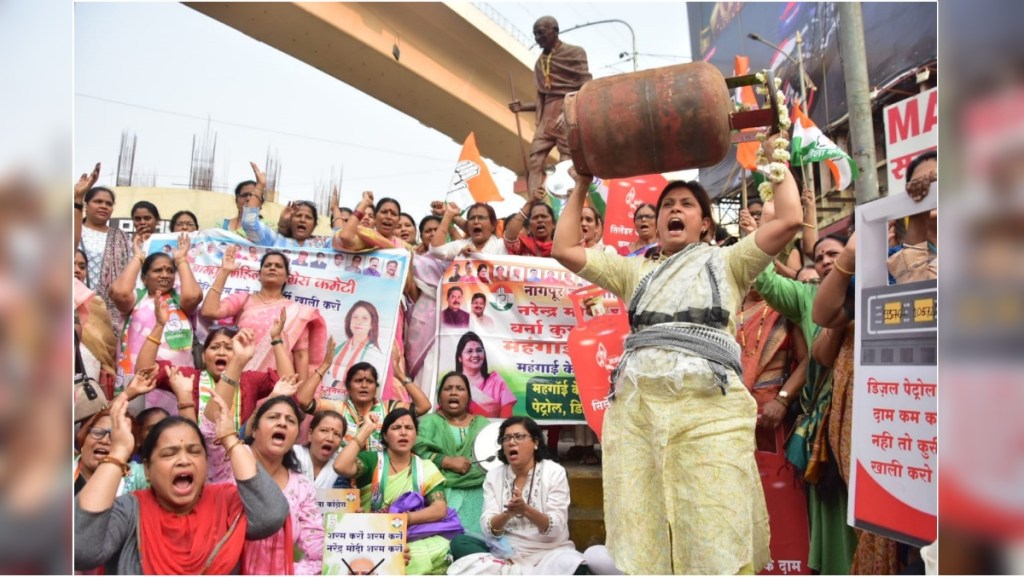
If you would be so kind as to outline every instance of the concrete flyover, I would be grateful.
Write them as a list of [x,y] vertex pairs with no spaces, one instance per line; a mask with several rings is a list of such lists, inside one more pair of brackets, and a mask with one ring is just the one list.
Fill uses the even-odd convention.
[[[468,3],[414,2],[403,3],[291,2],[186,2],[187,6],[308,64],[413,117],[461,143],[471,131],[475,132],[481,154],[522,176],[524,170],[514,115],[506,106],[510,98],[509,76],[511,72],[517,97],[524,102],[533,102],[537,93],[532,76],[535,57],[521,43]],[[527,151],[534,132],[535,116],[531,113],[521,114],[522,144]],[[396,46],[400,56],[392,54]]]

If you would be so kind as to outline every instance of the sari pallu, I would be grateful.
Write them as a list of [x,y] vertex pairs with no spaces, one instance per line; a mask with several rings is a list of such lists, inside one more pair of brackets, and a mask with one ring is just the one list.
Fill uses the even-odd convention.
[[[386,451],[377,452],[365,451],[358,455],[356,483],[360,488],[362,510],[375,513],[388,511],[393,503],[402,495],[413,491],[424,497],[428,504],[433,502],[432,495],[439,492],[443,495],[445,478],[434,464],[413,454],[409,467],[399,473],[389,474],[389,461]],[[449,540],[440,536],[434,536],[407,543],[410,550],[410,561],[406,568],[406,574],[411,575],[443,574],[448,566]]]
[[241,558],[245,540],[247,522],[242,501],[235,486],[231,484],[208,484],[204,488],[198,503],[187,515],[178,515],[165,510],[159,505],[152,491],[148,489],[134,492],[139,506],[138,524],[140,556],[145,574],[228,574],[234,572]]
[[737,330],[737,339],[742,348],[741,362],[743,369],[742,380],[757,402],[759,409],[774,398],[792,372],[793,355],[792,326],[781,314],[770,307],[763,299],[740,314],[746,319]]
[[414,451],[417,455],[434,463],[445,477],[445,490],[449,505],[455,509],[466,533],[480,534],[479,521],[483,508],[483,492],[482,488],[486,473],[478,464],[473,464],[465,475],[456,472],[442,469],[441,464],[444,457],[464,457],[471,461],[475,461],[474,444],[478,435],[490,422],[485,418],[476,415],[470,422],[461,441],[457,441],[453,432],[457,429],[452,427],[442,415],[435,413],[424,416],[420,422],[417,440]]
[[221,301],[221,306],[218,312],[221,317],[233,317],[235,324],[241,328],[248,328],[254,331],[255,352],[253,358],[244,369],[248,371],[264,371],[270,368],[277,368],[269,336],[270,328],[279,315],[281,306],[287,307],[287,320],[281,336],[292,355],[298,350],[309,350],[309,367],[317,367],[325,357],[327,334],[326,324],[318,310],[286,298],[268,303],[262,303],[247,293],[234,293]]
[[106,304],[116,336],[120,338],[120,328],[123,322],[123,317],[109,296],[109,288],[120,274],[133,254],[132,243],[126,234],[118,228],[112,226],[108,228],[102,262],[99,277],[93,288]]

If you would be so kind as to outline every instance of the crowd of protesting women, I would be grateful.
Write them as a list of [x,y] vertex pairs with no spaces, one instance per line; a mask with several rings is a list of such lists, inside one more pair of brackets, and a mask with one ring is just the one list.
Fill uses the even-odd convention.
[[[258,291],[224,293],[225,283],[244,258],[236,246],[224,247],[219,274],[204,293],[190,267],[191,237],[202,227],[194,213],[182,210],[169,220],[178,247],[146,254],[145,243],[161,221],[158,207],[144,200],[132,206],[133,237],[109,224],[116,201],[114,190],[98,185],[99,164],[74,185],[76,214],[75,297],[79,387],[86,390],[75,408],[75,567],[82,573],[202,573],[321,574],[326,533],[315,490],[325,488],[358,488],[361,512],[407,512],[411,535],[404,555],[409,574],[515,572],[529,574],[649,573],[751,573],[769,562],[769,519],[754,450],[782,430],[790,460],[803,474],[810,532],[809,567],[822,573],[896,573],[915,559],[910,548],[846,525],[853,375],[855,234],[818,236],[814,200],[787,170],[771,201],[751,200],[740,215],[741,238],[719,239],[709,196],[698,182],[670,181],[655,203],[634,208],[636,239],[621,252],[601,244],[602,214],[585,203],[592,177],[580,175],[557,220],[541,188],[533,191],[522,209],[501,222],[486,202],[461,208],[437,201],[418,225],[396,200],[363,193],[354,209],[342,208],[336,193],[330,204],[331,236],[313,234],[321,217],[312,201],[291,202],[274,224],[260,217],[266,179],[255,164],[254,178],[235,187],[236,211],[217,226],[261,247]],[[438,290],[452,260],[474,255],[522,255],[549,258],[627,302],[630,332],[614,378],[601,447],[607,544],[579,551],[569,537],[569,483],[554,443],[530,417],[516,416],[515,397],[488,363],[482,341],[470,330],[459,341],[456,370],[440,377],[434,398],[428,398],[437,365]],[[361,300],[346,313],[345,327],[329,328],[317,310],[285,295],[292,263],[284,249],[363,254],[379,249],[407,249],[411,259],[395,334],[378,334],[375,305]],[[895,283],[936,277],[935,214],[924,213],[893,224],[889,265]],[[473,444],[491,417],[500,420],[498,466],[488,471],[474,460]],[[908,192],[919,200],[938,170],[932,153],[916,158],[907,172]],[[212,325],[201,344],[196,337],[197,320],[233,322]],[[345,390],[344,402],[320,397],[323,385]],[[480,265],[465,272],[478,279],[505,275]],[[90,382],[105,392],[111,403],[91,403]],[[381,343],[389,338],[397,344],[384,363]],[[457,530],[444,522],[455,514]]]

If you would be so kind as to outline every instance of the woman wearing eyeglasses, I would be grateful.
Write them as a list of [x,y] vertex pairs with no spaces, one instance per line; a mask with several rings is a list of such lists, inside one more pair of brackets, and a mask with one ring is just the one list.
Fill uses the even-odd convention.
[[[446,242],[445,234],[434,234],[431,240],[430,254],[439,259],[449,262],[460,256],[465,256],[471,253],[477,253],[497,255],[508,255],[504,242],[494,234],[497,227],[497,218],[493,208],[485,203],[476,203],[469,207],[467,218],[468,238]],[[452,203],[448,203],[445,208],[444,215],[438,231],[448,230],[460,213],[459,207]]]
[[288,503],[281,491],[248,450],[238,448],[241,442],[235,438],[227,410],[217,426],[237,483],[208,484],[207,446],[194,421],[179,417],[168,417],[153,428],[142,445],[141,456],[152,487],[119,496],[116,492],[135,444],[125,399],[115,399],[112,405],[108,455],[102,459],[91,478],[75,499],[75,569],[81,571],[102,567],[106,574],[163,574],[170,575],[207,574],[224,575],[238,572],[247,540],[260,540],[276,533],[288,518]]
[[655,222],[656,218],[656,207],[649,203],[644,203],[635,209],[634,216],[634,229],[637,233],[638,239],[619,251],[625,256],[632,256],[643,255],[649,250],[657,245],[657,231]]
[[[76,496],[96,470],[102,459],[109,456],[111,452],[112,417],[109,409],[104,409],[85,420],[75,435],[75,445],[79,452],[73,461],[74,481],[74,491]],[[122,394],[128,402],[151,390],[155,383],[157,366],[140,370]],[[141,463],[132,461],[128,463],[130,470],[128,475],[123,478],[118,487],[117,496],[139,489],[147,488],[149,484]],[[184,383],[179,379],[175,379],[170,382],[178,399],[191,399],[192,389],[192,382]],[[196,416],[195,410],[188,408],[180,412],[182,416],[194,420]],[[150,427],[160,421],[149,418]],[[141,413],[138,421],[142,420]],[[163,416],[168,416],[164,411]]]
[[569,537],[568,514],[570,495],[566,472],[562,466],[550,460],[547,448],[542,441],[540,427],[529,417],[510,417],[501,424],[498,439],[500,446],[498,457],[503,465],[489,471],[484,482],[484,504],[479,527],[490,543],[469,535],[456,536],[452,539],[451,550],[454,562],[451,573],[461,573],[476,563],[502,563],[501,558],[518,566],[522,574],[572,575],[577,572],[585,556],[578,552]]

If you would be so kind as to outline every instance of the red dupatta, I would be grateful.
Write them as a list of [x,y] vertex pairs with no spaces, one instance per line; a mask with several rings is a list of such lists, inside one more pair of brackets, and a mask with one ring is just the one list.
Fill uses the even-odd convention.
[[151,489],[134,492],[139,504],[139,548],[144,574],[230,574],[238,565],[243,551],[247,523],[243,505],[236,486],[232,484],[209,484],[204,487],[199,502],[187,515],[177,515],[161,507]]

